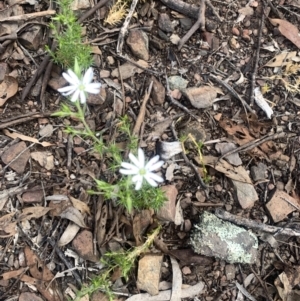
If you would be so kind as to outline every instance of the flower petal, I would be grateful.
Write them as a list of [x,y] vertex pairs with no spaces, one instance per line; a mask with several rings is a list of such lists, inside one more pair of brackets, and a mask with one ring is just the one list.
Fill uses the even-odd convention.
[[84,91],[80,91],[80,101],[82,104],[86,103],[86,95]]
[[156,157],[151,158],[145,166],[145,170],[146,169],[157,162],[159,159],[159,155],[154,156]]
[[143,181],[143,176],[142,176],[139,174],[135,175],[132,177],[132,182],[135,183],[140,180]]
[[79,85],[80,83],[80,81],[76,74],[71,70],[69,69],[66,74],[65,72],[62,74],[63,76],[70,84],[75,85]]
[[69,95],[73,93],[74,93],[77,88],[73,86],[68,86],[61,88],[57,89],[57,91],[63,94],[65,93],[69,93],[66,95]]
[[153,187],[157,187],[158,186],[156,182],[148,175],[150,174],[146,174],[144,177],[147,182]]
[[138,159],[140,164],[140,168],[144,168],[145,164],[145,157],[144,152],[140,147],[138,150]]
[[71,102],[76,102],[77,101],[79,96],[80,90],[77,89],[74,93],[72,97],[71,98]]
[[118,171],[122,174],[127,175],[136,175],[136,171],[128,169],[121,169]]
[[130,170],[134,170],[137,174],[139,172],[139,168],[132,164],[126,162],[122,162],[121,165],[123,167]]
[[93,69],[91,67],[85,72],[82,82],[84,86],[86,86],[92,82],[93,78]]
[[158,175],[154,173],[150,172],[151,173],[147,173],[147,176],[154,180],[155,181],[160,183],[164,182],[164,179]]
[[141,168],[139,160],[131,153],[129,153],[129,158],[135,166],[136,166],[140,169]]
[[142,183],[143,179],[141,179],[136,182],[135,190],[140,190],[142,186]]
[[85,87],[85,91],[92,94],[98,94],[100,92],[101,84],[102,83],[92,83],[90,84]]
[[148,167],[147,171],[153,171],[159,169],[164,163],[164,161],[158,161],[158,162]]

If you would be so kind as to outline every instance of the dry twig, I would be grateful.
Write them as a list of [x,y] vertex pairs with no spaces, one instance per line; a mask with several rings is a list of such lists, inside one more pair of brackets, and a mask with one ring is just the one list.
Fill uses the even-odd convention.
[[255,83],[258,66],[259,56],[260,52],[261,42],[262,31],[264,23],[265,17],[264,11],[264,7],[263,6],[262,13],[260,27],[259,29],[258,36],[256,51],[255,60],[252,74],[251,81],[250,98],[250,102],[252,106],[254,103],[254,95]]
[[139,115],[138,116],[134,127],[132,133],[132,135],[139,136],[140,129],[145,117],[146,107],[148,101],[150,97],[151,89],[152,91],[153,81],[151,81],[151,82],[148,89],[147,93],[145,94],[144,99],[141,106],[140,107]]
[[56,11],[54,10],[47,10],[45,11],[44,11],[32,13],[20,15],[8,17],[4,20],[0,20],[2,21],[9,22],[22,21],[26,21],[31,20],[35,18],[54,15],[56,14]]
[[[287,136],[288,135],[284,132],[279,132],[281,133],[269,134],[268,134],[262,137],[244,144],[239,147],[228,152],[222,155],[219,159],[220,160],[227,156],[241,151],[245,152],[250,150],[265,142],[276,139],[282,138]],[[296,135],[297,134],[292,134],[288,136],[291,137],[292,137]]]
[[246,227],[256,231],[261,231],[272,234],[275,234],[280,231],[280,234],[292,237],[293,236],[300,237],[300,231],[294,230],[296,229],[287,228],[283,229],[279,227],[268,225],[251,220],[238,216],[232,214],[222,209],[218,208],[215,211],[215,215],[219,218],[237,224],[237,225]]
[[180,50],[183,46],[198,29],[200,28],[201,31],[205,31],[205,0],[200,0],[200,5],[198,13],[198,18],[196,22],[190,29],[181,39],[178,44],[178,50]]
[[118,40],[116,51],[118,54],[122,54],[122,50],[124,42],[125,35],[127,34],[128,29],[127,29],[131,20],[133,14],[135,10],[138,0],[133,0],[128,14],[127,17],[126,17],[122,27],[120,30]]
[[181,103],[176,100],[171,96],[171,92],[169,86],[168,78],[166,73],[165,72],[166,85],[167,91],[167,95],[169,98],[172,104],[178,107],[184,111],[192,117],[198,122],[200,122],[198,117],[194,114],[187,108],[181,104]]

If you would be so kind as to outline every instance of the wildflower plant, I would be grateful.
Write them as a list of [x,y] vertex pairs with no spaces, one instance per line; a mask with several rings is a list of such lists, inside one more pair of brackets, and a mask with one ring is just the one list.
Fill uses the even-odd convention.
[[[103,179],[94,179],[97,187],[97,191],[91,190],[89,194],[102,194],[106,200],[112,200],[117,202],[126,208],[129,213],[134,209],[139,209],[152,208],[157,211],[163,204],[166,199],[163,191],[157,187],[159,183],[164,182],[163,178],[154,172],[162,166],[164,162],[159,160],[159,156],[156,156],[146,162],[144,151],[140,148],[137,150],[137,138],[131,134],[129,120],[126,116],[120,119],[117,125],[121,135],[125,135],[128,142],[127,146],[134,147],[129,154],[129,159],[132,163],[122,161],[122,154],[121,150],[114,141],[108,143],[91,130],[85,119],[86,111],[86,101],[89,93],[96,94],[100,93],[101,83],[93,82],[93,69],[89,67],[85,73],[78,63],[77,59],[75,59],[74,71],[69,69],[62,76],[67,80],[69,85],[58,90],[63,95],[70,98],[70,102],[64,103],[61,107],[60,111],[56,112],[53,116],[62,117],[70,117],[77,120],[83,124],[83,129],[78,130],[70,126],[66,126],[66,132],[70,134],[88,138],[92,141],[94,150],[99,154],[102,159],[109,158],[112,162],[112,170],[119,175],[119,180],[113,183],[109,183]],[[117,267],[121,269],[124,277],[127,277],[136,259],[149,245],[149,239],[144,245],[122,253],[116,253],[106,254],[106,261],[107,267],[101,275],[93,279],[91,284],[79,292],[80,297],[99,289],[105,292],[110,300],[112,300],[112,293],[110,289],[111,284],[109,278],[113,270]],[[137,152],[137,157],[133,154]]]
[[49,26],[52,32],[52,36],[57,44],[57,47],[55,51],[51,51],[51,49],[46,46],[46,49],[50,54],[55,63],[59,64],[65,68],[73,68],[75,61],[76,57],[79,65],[86,69],[92,65],[91,48],[89,45],[83,43],[82,33],[83,29],[78,22],[75,14],[71,7],[73,0],[58,0],[57,3],[59,8],[59,12],[52,19],[52,21]]

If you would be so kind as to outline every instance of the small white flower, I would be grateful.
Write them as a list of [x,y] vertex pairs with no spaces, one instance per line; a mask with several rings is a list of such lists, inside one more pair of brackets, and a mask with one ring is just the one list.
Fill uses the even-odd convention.
[[145,156],[143,150],[139,148],[138,151],[138,157],[136,157],[131,153],[129,154],[129,158],[133,164],[125,162],[122,162],[121,165],[124,169],[120,168],[120,173],[127,175],[133,175],[132,182],[135,183],[135,190],[139,190],[141,188],[144,178],[152,187],[157,187],[157,182],[159,183],[163,182],[163,178],[152,172],[152,171],[156,170],[161,167],[164,163],[163,161],[159,161],[159,157],[158,155],[152,158],[149,162],[145,164]]
[[75,73],[71,70],[70,69],[65,73],[62,74],[64,78],[68,81],[70,85],[59,89],[57,90],[65,96],[67,96],[73,94],[71,98],[71,102],[76,102],[79,97],[80,97],[80,102],[85,104],[86,100],[86,93],[97,94],[100,92],[101,83],[92,83],[93,77],[93,69],[89,68],[85,73],[82,79],[79,79]]

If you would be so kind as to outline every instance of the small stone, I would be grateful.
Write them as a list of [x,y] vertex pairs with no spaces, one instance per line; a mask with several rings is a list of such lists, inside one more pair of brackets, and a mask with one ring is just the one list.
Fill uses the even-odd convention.
[[86,260],[93,261],[91,262],[96,262],[99,260],[97,256],[93,253],[94,248],[93,247],[93,233],[87,230],[83,230],[76,236],[72,243],[73,247],[80,257]]
[[214,187],[215,191],[220,192],[223,190],[222,186],[219,184],[218,184],[214,185]]
[[188,81],[181,77],[182,76],[171,76],[168,78],[170,89],[173,90],[177,89],[181,91],[186,89],[188,82]]
[[252,166],[251,169],[251,175],[253,179],[254,182],[265,180],[267,176],[267,166],[261,162],[260,162],[256,165],[258,166]]
[[99,74],[100,76],[100,78],[106,78],[110,77],[111,74],[109,70],[101,70]]
[[47,125],[41,128],[39,132],[39,136],[42,137],[51,137],[53,132],[53,126],[51,124],[47,124]]
[[151,78],[151,81],[153,81],[153,87],[151,93],[152,98],[154,103],[158,105],[160,105],[164,103],[165,99],[165,88],[153,75]]
[[240,35],[240,30],[239,32],[238,28],[234,27],[232,29],[232,34],[238,36]]
[[240,46],[236,39],[233,37],[229,40],[229,44],[232,49],[236,49],[240,48]]
[[162,39],[168,42],[169,40],[169,38],[162,30],[158,29],[158,36]]
[[111,56],[107,56],[106,60],[109,65],[113,65],[115,62],[114,58]]
[[145,61],[149,60],[149,52],[148,50],[149,46],[149,42],[147,34],[144,31],[140,30],[131,30],[126,41],[127,44],[130,48],[133,53],[136,57]]
[[171,90],[171,96],[175,99],[179,100],[182,96],[182,94],[179,89],[173,89],[175,90]]
[[254,203],[258,200],[258,196],[256,191],[252,184],[245,183],[238,181],[232,180],[233,185],[236,193],[236,196],[240,205],[243,209],[245,209],[253,207]]
[[23,193],[22,198],[23,202],[28,204],[33,203],[37,203],[42,202],[42,201],[44,197],[44,193],[41,187],[37,186],[33,187],[30,190]]
[[[9,164],[9,167],[21,175],[24,171],[27,163],[30,157],[30,153],[29,149],[25,149],[27,148],[26,143],[22,141],[12,146],[2,154],[1,158],[4,164]],[[11,163],[9,162],[14,161]]]
[[144,290],[153,296],[153,295],[157,295],[159,292],[159,283],[161,272],[161,268],[163,257],[162,255],[154,255],[150,254],[152,255],[146,255],[141,259],[139,260],[138,269],[138,274],[137,287],[142,290]]
[[232,264],[227,264],[225,267],[225,271],[226,277],[228,281],[235,279],[235,266]]
[[73,149],[76,154],[79,155],[85,152],[85,148],[83,147],[74,147]]
[[174,29],[173,25],[168,14],[164,13],[162,13],[159,15],[158,22],[158,26],[161,30],[165,32],[171,33],[175,30]]
[[54,159],[53,155],[49,152],[32,152],[31,154],[31,158],[36,161],[43,167],[48,170],[52,170],[54,167]]
[[90,8],[91,5],[89,0],[75,0],[71,2],[71,4],[70,8],[75,11],[83,10],[86,9]]
[[242,38],[246,41],[251,41],[251,38],[249,34],[249,30],[245,29],[244,31],[243,29]]
[[165,193],[165,195],[167,199],[162,207],[158,210],[157,214],[157,218],[164,221],[169,221],[173,222],[175,221],[175,217],[176,199],[178,194],[178,190],[176,189],[175,185],[166,185],[168,186],[164,186],[161,188]]
[[193,23],[191,19],[189,18],[184,18],[180,19],[180,24],[183,29],[183,30],[187,31],[192,27]]
[[192,273],[190,268],[187,266],[186,266],[182,268],[182,272],[184,275],[188,275]]

